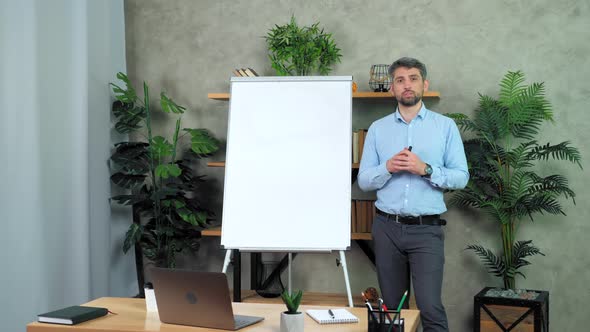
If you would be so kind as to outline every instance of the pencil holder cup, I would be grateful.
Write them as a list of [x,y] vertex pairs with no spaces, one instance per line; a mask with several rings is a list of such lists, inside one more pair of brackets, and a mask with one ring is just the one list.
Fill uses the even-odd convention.
[[396,311],[388,310],[381,311],[377,310],[371,310],[367,309],[368,313],[368,332],[404,332],[404,319],[400,317],[400,312]]

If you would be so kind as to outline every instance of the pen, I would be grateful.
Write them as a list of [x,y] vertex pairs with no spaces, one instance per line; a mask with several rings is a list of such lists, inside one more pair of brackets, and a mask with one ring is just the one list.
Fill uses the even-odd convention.
[[383,303],[382,306],[381,306],[386,315],[388,320],[389,320],[390,323],[393,323],[392,319],[391,321],[391,316],[389,315],[387,306]]
[[330,309],[328,309],[328,312],[331,318],[334,319],[335,319],[335,316],[332,310]]
[[379,322],[378,318],[373,310],[373,309],[370,303],[366,297],[364,293],[365,292],[361,292],[362,297],[365,302],[365,304],[368,309],[371,316],[376,323],[378,323]]
[[409,146],[408,149],[410,151],[412,151],[412,146]]

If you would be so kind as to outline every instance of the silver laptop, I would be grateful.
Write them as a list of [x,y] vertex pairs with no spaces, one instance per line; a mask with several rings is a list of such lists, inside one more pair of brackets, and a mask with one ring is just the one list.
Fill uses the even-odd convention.
[[263,317],[246,316],[233,314],[227,278],[224,273],[210,272],[202,272],[174,269],[152,268],[151,273],[160,320],[165,323],[230,330],[237,330],[263,320]]

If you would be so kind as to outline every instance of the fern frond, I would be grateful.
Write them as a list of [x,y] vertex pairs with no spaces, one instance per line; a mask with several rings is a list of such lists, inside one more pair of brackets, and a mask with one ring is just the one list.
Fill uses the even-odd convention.
[[516,97],[515,102],[509,108],[508,114],[511,125],[515,126],[512,132],[515,137],[520,137],[520,130],[527,134],[529,140],[537,134],[541,123],[546,120],[552,121],[553,117],[550,104],[545,97],[544,83],[533,83],[525,89]]
[[510,132],[509,124],[506,118],[506,108],[499,103],[499,102],[488,96],[479,94],[480,97],[479,106],[476,112],[474,122],[477,129],[476,134],[490,144],[495,144],[495,142],[507,136]]
[[523,258],[536,255],[540,255],[545,256],[540,250],[540,249],[532,245],[532,240],[528,240],[526,241],[517,241],[513,246],[512,254],[513,252],[512,262],[511,266],[515,269],[518,269],[524,266],[530,265],[530,262]]
[[581,155],[578,149],[570,145],[572,142],[566,141],[558,144],[552,145],[548,143],[544,145],[535,147],[529,154],[530,159],[543,160],[547,160],[551,157],[552,159],[561,160],[566,160],[577,164],[582,170],[581,159]]
[[523,84],[525,80],[524,74],[520,71],[513,72],[509,71],[501,81],[500,84],[499,102],[506,107],[509,108],[518,101],[519,96],[527,89]]
[[506,270],[506,266],[502,259],[497,256],[490,250],[483,247],[479,245],[467,245],[466,249],[474,251],[483,263],[486,268],[487,268],[488,272],[498,277],[503,277]]
[[522,143],[511,151],[506,154],[506,159],[508,164],[514,169],[519,169],[532,167],[533,163],[531,162],[530,153],[535,146],[537,145],[537,141],[531,140],[533,141],[524,142]]
[[546,193],[541,192],[535,194],[527,199],[523,201],[523,207],[527,209],[529,215],[535,213],[539,213],[543,214],[545,212],[556,215],[559,214],[566,215],[561,206],[561,205],[553,196]]
[[471,120],[470,120],[468,116],[461,113],[448,113],[444,115],[446,116],[454,120],[454,121],[460,130],[470,132],[476,132],[479,130],[478,129],[475,123]]
[[570,189],[568,185],[568,180],[564,176],[558,175],[552,175],[542,178],[537,176],[535,185],[531,188],[530,193],[533,194],[537,192],[552,193],[554,197],[556,197],[563,194],[566,199],[572,198],[575,205],[575,193]]

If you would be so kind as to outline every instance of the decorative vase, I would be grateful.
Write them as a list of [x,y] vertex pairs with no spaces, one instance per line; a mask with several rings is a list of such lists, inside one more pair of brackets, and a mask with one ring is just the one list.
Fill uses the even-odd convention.
[[280,327],[280,332],[304,332],[304,316],[302,312],[299,312],[295,314],[289,314],[286,312],[281,312]]

